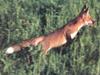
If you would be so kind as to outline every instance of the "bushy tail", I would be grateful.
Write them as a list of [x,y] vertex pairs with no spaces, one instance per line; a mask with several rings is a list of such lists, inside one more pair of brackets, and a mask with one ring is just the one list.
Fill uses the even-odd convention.
[[38,37],[34,39],[34,38],[27,40],[25,40],[18,44],[16,44],[8,48],[7,47],[6,54],[12,54],[12,53],[20,51],[21,49],[27,47],[31,46],[35,46],[39,44],[44,38],[44,36],[39,36],[41,37]]

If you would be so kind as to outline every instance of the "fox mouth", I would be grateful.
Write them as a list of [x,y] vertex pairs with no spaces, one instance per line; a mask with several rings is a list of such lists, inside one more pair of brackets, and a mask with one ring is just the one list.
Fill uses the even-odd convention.
[[95,20],[91,20],[93,21],[89,21],[88,24],[90,26],[94,26]]

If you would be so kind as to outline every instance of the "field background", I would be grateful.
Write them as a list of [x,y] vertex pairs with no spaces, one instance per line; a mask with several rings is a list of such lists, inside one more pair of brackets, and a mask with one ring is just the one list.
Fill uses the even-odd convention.
[[42,55],[41,52],[41,46],[25,48],[25,49],[18,53],[13,54],[8,56],[4,54],[6,48],[12,45],[20,42],[23,40],[49,33],[50,32],[62,26],[72,19],[76,16],[77,16],[80,11],[82,8],[85,2],[85,0],[0,0],[0,75],[100,75],[100,0],[87,0],[87,4],[89,7],[90,12],[93,18],[95,18],[96,22],[94,27],[85,27],[81,29],[78,35],[69,46],[63,46],[60,48],[56,49],[52,49],[47,56]]

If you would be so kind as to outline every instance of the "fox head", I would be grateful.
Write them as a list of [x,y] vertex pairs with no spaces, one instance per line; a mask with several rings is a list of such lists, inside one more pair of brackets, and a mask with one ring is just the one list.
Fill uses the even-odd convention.
[[86,26],[87,25],[91,26],[95,23],[94,19],[90,16],[89,12],[88,7],[87,8],[85,4],[81,11],[79,16],[80,16]]

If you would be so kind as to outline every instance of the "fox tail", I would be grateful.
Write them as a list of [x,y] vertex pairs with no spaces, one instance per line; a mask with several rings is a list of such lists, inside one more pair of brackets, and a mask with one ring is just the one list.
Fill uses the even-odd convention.
[[44,36],[39,36],[41,37],[34,38],[27,40],[25,40],[18,44],[13,45],[7,48],[7,49],[5,53],[7,54],[11,54],[15,52],[21,51],[21,49],[26,47],[33,46],[37,46],[42,40],[43,42]]

